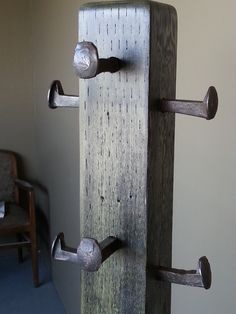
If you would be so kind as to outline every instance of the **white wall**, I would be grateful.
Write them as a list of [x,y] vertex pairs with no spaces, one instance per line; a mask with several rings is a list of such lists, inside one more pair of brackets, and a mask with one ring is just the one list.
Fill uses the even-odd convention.
[[173,286],[173,298],[172,302],[173,314],[197,314],[201,313],[216,314],[226,313],[235,314],[236,302],[235,294],[236,288],[236,275],[234,270],[236,263],[235,234],[236,210],[236,165],[236,126],[235,122],[236,110],[235,102],[236,74],[236,42],[235,38],[236,22],[235,16],[236,8],[235,0],[216,1],[208,0],[189,1],[185,0],[172,0],[168,2],[175,6],[178,12],[179,29],[178,36],[177,96],[182,99],[202,99],[209,85],[215,85],[219,95],[219,109],[216,118],[210,122],[199,119],[181,116],[177,116],[176,132],[175,177],[174,210],[173,256],[173,266],[190,268],[195,265],[200,256],[207,255],[211,263],[213,275],[213,282],[211,290],[207,291],[177,286]]

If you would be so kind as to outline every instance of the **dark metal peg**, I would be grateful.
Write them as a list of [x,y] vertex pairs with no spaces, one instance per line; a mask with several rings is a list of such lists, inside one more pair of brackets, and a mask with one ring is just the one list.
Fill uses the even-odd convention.
[[214,118],[216,114],[218,107],[218,96],[215,87],[211,86],[208,90],[206,95],[203,101],[180,100],[173,100],[163,99],[159,101],[158,107],[160,111],[165,112],[172,112],[177,113],[194,116],[207,119],[208,120],[210,120]]
[[56,260],[64,261],[68,261],[79,264],[82,269],[88,272],[93,272],[97,271],[105,260],[116,251],[121,248],[121,241],[114,237],[109,236],[103,241],[99,243],[95,239],[89,238],[83,238],[80,243],[77,249],[66,246],[63,233],[60,233],[55,239],[52,245],[51,253],[53,258]]
[[77,44],[75,51],[74,60],[74,65],[76,73],[79,77],[85,79],[89,79],[94,77],[103,72],[107,72],[114,73],[120,70],[121,66],[121,61],[117,58],[113,57],[106,59],[99,59],[98,51],[96,46],[90,42],[83,41]]
[[48,102],[48,104],[51,109],[55,109],[59,107],[71,107],[76,108],[74,107],[79,107],[79,97],[77,96],[65,95],[63,90],[61,82],[58,80],[54,80],[52,83],[48,92],[48,98],[47,96]]
[[195,270],[186,270],[170,268],[160,267],[155,270],[155,274],[158,280],[164,281],[177,284],[189,286],[205,288],[205,289],[209,289],[211,286],[211,282],[212,278],[211,273],[211,268],[207,258],[204,256],[199,259],[197,269]]

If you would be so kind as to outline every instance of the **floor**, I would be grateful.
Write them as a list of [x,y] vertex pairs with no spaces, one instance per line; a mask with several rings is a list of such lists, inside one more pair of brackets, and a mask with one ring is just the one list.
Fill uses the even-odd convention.
[[49,254],[45,252],[39,252],[39,262],[40,278],[41,284],[39,288],[34,288],[32,282],[31,261],[28,252],[25,253],[25,261],[19,265],[16,250],[12,251],[1,251],[0,256],[0,313],[5,314],[66,314],[64,308],[54,287],[50,277],[50,261]]

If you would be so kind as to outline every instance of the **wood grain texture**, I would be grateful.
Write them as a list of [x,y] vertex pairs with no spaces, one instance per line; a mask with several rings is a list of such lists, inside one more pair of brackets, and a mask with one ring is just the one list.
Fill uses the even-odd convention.
[[[173,205],[174,138],[175,130],[175,115],[170,113],[162,114],[157,109],[157,99],[166,98],[175,98],[176,74],[177,24],[177,15],[175,9],[170,6],[151,2],[151,39],[150,72],[149,116],[149,138],[148,161],[148,205],[147,228],[147,263],[151,265],[166,265],[171,266],[172,250],[172,227]],[[160,282],[150,276],[147,276],[147,290],[146,313],[151,314],[169,314],[171,311],[171,284]]]
[[132,1],[94,4],[82,7],[79,16],[79,41],[85,40],[93,42],[97,46],[100,58],[117,57],[127,62],[127,67],[114,74],[104,73],[91,80],[80,80],[80,181],[81,237],[95,237],[99,242],[108,236],[115,236],[124,241],[126,247],[110,257],[97,273],[82,273],[82,284],[81,309],[83,314],[119,314],[169,313],[170,295],[170,286],[152,280],[146,271],[148,263],[166,262],[169,267],[171,260],[171,236],[173,172],[174,114],[162,114],[155,109],[155,100],[159,97],[175,97],[176,19],[171,7],[148,2]]

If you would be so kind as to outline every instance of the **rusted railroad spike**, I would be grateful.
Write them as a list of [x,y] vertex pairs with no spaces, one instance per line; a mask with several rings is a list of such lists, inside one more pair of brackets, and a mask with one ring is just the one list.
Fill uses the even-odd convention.
[[61,82],[58,80],[54,80],[52,83],[48,92],[48,104],[51,109],[55,109],[61,107],[72,107],[74,108],[79,107],[79,97],[77,96],[65,95],[63,90]]
[[208,90],[206,95],[203,101],[180,100],[175,100],[163,99],[158,102],[158,109],[162,112],[170,112],[177,113],[194,116],[207,119],[208,120],[210,120],[214,118],[216,114],[218,107],[218,96],[215,87],[211,86]]
[[110,236],[101,242],[99,244],[97,240],[90,238],[83,238],[80,243],[77,249],[69,247],[65,244],[64,235],[63,233],[59,233],[55,239],[52,246],[51,254],[54,260],[67,261],[74,263],[79,264],[82,269],[88,272],[94,272],[98,270],[104,261],[112,255],[116,251],[122,247],[121,241],[117,238]]
[[89,79],[94,77],[103,72],[107,72],[114,73],[120,70],[123,64],[122,61],[117,58],[113,57],[106,59],[100,59],[97,48],[93,43],[84,41],[77,44],[75,51],[74,60],[74,65],[76,73],[79,77],[85,79]]
[[211,282],[212,278],[211,273],[211,268],[208,259],[204,256],[199,259],[197,269],[195,270],[186,270],[170,268],[162,267],[158,267],[152,268],[150,269],[154,272],[154,276],[159,280],[167,282],[172,283],[189,286],[205,288],[205,289],[209,289],[211,286]]

